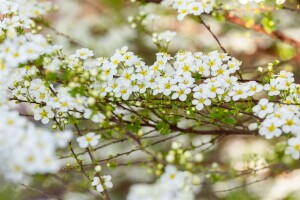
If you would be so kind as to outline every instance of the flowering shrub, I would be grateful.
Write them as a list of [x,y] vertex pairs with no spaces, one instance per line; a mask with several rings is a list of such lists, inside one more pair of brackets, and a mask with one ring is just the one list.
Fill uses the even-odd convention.
[[[225,6],[219,1],[175,0],[153,0],[125,3],[129,7],[137,6],[141,9],[155,5],[172,17],[174,11],[178,19],[183,22],[189,18],[203,25],[209,36],[218,46],[209,50],[199,48],[195,51],[188,48],[172,50],[171,46],[177,39],[178,33],[174,30],[155,31],[155,25],[160,17],[153,12],[141,12],[135,16],[128,16],[128,23],[141,34],[137,38],[149,37],[158,49],[143,56],[133,48],[124,45],[107,56],[98,55],[94,47],[85,46],[70,36],[60,32],[51,25],[56,21],[47,17],[56,13],[57,7],[49,1],[29,0],[0,0],[0,159],[1,163],[0,172],[5,182],[25,187],[27,190],[36,191],[45,198],[68,199],[77,199],[68,195],[73,192],[81,193],[88,199],[126,199],[130,200],[143,199],[197,199],[201,197],[212,198],[216,195],[221,198],[230,199],[239,198],[232,191],[267,179],[285,171],[297,167],[296,163],[300,156],[300,86],[297,82],[297,75],[281,67],[281,62],[275,58],[267,64],[247,72],[243,68],[242,61],[229,53],[211,27],[206,21],[206,17],[227,21],[279,40],[292,46],[294,58],[299,55],[300,42],[275,29],[277,21],[273,17],[271,9],[297,13],[299,7],[293,8],[294,4],[285,5],[285,1],[238,1]],[[243,135],[251,138],[255,137],[268,144],[275,144],[268,147],[272,151],[266,155],[247,154],[241,167],[241,161],[228,160],[217,148],[230,148],[230,144],[226,145],[222,144],[228,136],[240,137]],[[249,10],[257,9],[261,19],[260,24],[255,24],[255,16],[240,17],[233,14],[235,5],[236,9]],[[37,189],[31,187],[44,181],[56,188],[62,187],[60,194],[47,195],[43,188]],[[242,177],[244,181],[240,186],[218,188],[218,184],[233,179]],[[55,36],[65,37],[69,46],[63,46],[55,40]],[[264,196],[252,196],[245,190],[245,199],[268,198]],[[215,159],[214,153],[220,154],[219,159]],[[52,37],[48,31],[55,32]],[[225,196],[216,194],[226,192]],[[153,57],[152,63],[147,57]],[[147,176],[147,180],[141,180]]]

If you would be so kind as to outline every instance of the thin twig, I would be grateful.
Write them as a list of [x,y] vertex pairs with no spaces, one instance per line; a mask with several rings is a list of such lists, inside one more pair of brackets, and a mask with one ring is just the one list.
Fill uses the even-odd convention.
[[201,21],[201,22],[205,27],[211,34],[217,42],[219,46],[222,50],[224,53],[228,53],[221,43],[217,36],[214,34],[209,25],[206,24],[203,19],[199,16],[199,17]]

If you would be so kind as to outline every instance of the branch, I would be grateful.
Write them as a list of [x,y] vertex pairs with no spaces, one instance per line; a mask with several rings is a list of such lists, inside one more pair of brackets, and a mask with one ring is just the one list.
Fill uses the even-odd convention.
[[279,31],[275,31],[270,33],[265,30],[261,25],[257,24],[255,24],[249,27],[247,26],[245,21],[238,17],[231,14],[228,14],[224,17],[230,22],[239,25],[239,26],[253,30],[259,33],[261,33],[269,36],[275,39],[281,40],[281,41],[289,44],[293,46],[298,49],[300,49],[300,41],[298,41],[294,39],[289,37],[283,33]]
[[247,186],[255,184],[261,182],[265,181],[269,178],[271,177],[267,176],[266,177],[256,180],[252,182],[251,182],[241,185],[227,189],[223,190],[213,191],[216,193],[230,192],[234,190],[247,187]]
[[217,36],[213,33],[209,25],[206,24],[201,17],[199,17],[201,20],[201,22],[205,27],[211,34],[217,42],[219,46],[222,50],[224,53],[228,53],[221,43]]
[[180,128],[176,126],[171,126],[171,129],[175,131],[179,131],[185,133],[189,133],[201,135],[254,135],[252,136],[257,135],[257,133],[253,131],[239,129],[227,130],[194,130],[193,128],[185,129]]
[[31,187],[22,183],[20,183],[18,184],[32,191],[36,192],[40,194],[48,199],[52,199],[61,200],[63,199],[50,195],[49,195],[42,191],[36,188]]

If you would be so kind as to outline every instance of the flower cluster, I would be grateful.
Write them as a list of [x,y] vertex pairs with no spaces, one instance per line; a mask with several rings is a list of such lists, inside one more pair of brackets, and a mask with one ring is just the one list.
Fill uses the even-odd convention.
[[269,96],[276,96],[288,91],[288,90],[292,90],[297,87],[297,84],[294,83],[293,73],[282,70],[278,75],[274,76],[271,78],[269,83],[264,86],[264,89],[269,92],[268,93]]
[[296,136],[297,137],[290,138],[288,141],[288,147],[287,147],[285,152],[289,155],[289,154],[295,159],[299,159],[300,157],[300,137],[298,133]]
[[168,31],[163,32],[158,34],[157,33],[153,33],[152,37],[152,41],[156,44],[162,47],[167,48],[172,39],[176,36],[176,32]]
[[[1,174],[7,179],[14,181],[22,181],[25,175],[32,175],[38,173],[53,173],[58,171],[60,167],[60,163],[56,157],[56,148],[65,148],[67,144],[72,138],[72,132],[68,131],[54,133],[38,128],[32,123],[27,120],[14,110],[13,102],[8,102],[9,98],[20,97],[20,100],[37,100],[36,103],[41,102],[48,90],[41,85],[42,81],[36,80],[32,80],[30,76],[35,75],[39,69],[33,66],[27,66],[27,68],[17,68],[37,59],[42,55],[52,53],[54,48],[48,44],[47,40],[41,35],[29,33],[25,33],[25,29],[29,29],[33,24],[32,18],[38,17],[48,12],[51,7],[50,3],[45,1],[41,2],[34,0],[17,0],[19,1],[0,0],[0,14],[2,14],[2,18],[0,22],[0,32],[1,36],[0,45],[0,96],[0,110],[1,114],[0,119],[0,162],[5,164],[1,165],[0,170]],[[45,113],[49,111],[49,118],[51,118],[51,114],[49,110],[45,109],[39,116],[35,115],[35,117],[43,120],[44,124],[48,120]],[[25,97],[21,95],[30,92],[31,94]],[[23,87],[18,83],[23,83]]]
[[[106,98],[110,96],[127,100],[134,96],[142,95],[146,92],[155,96],[162,95],[173,100],[178,99],[182,101],[190,100],[197,110],[202,110],[205,106],[209,106],[214,102],[223,102],[236,101],[251,98],[264,89],[269,90],[269,84],[264,86],[255,81],[240,81],[236,74],[240,67],[241,62],[226,54],[215,51],[208,53],[207,55],[200,52],[193,53],[189,52],[179,52],[174,56],[164,53],[157,53],[157,59],[153,65],[147,66],[141,58],[128,51],[127,46],[117,50],[115,54],[109,58],[102,58],[92,59],[94,54],[91,50],[85,49],[77,50],[75,54],[70,55],[67,59],[62,60],[54,56],[44,57],[44,69],[53,69],[52,65],[61,70],[86,70],[91,77],[87,86],[89,93],[94,95],[98,98]],[[79,96],[75,98],[69,95],[67,88],[60,88],[48,87],[45,81],[34,77],[40,72],[35,67],[21,69],[21,73],[26,76],[30,76],[29,80],[18,79],[9,87],[13,89],[13,97],[22,100],[29,99],[39,104],[34,107],[34,115],[36,120],[42,120],[43,123],[48,123],[50,119],[63,120],[69,116],[82,117],[93,120],[98,123],[106,118],[101,112],[95,113],[88,108],[96,102],[87,96]],[[285,72],[281,72],[280,76],[276,79],[278,83],[287,85],[293,80],[289,78],[287,83],[281,80]],[[287,88],[280,87],[282,90]]]
[[[299,84],[294,83],[293,73],[282,70],[277,75],[273,75],[270,79],[268,83],[264,85],[264,89],[268,94],[268,96],[279,96],[282,100],[279,102],[270,102],[266,99],[261,99],[258,104],[253,107],[254,114],[263,120],[258,126],[260,135],[264,135],[268,140],[276,136],[277,137],[282,135],[282,133],[291,134],[297,137],[299,133],[300,128],[299,111],[299,106],[293,104],[297,104],[300,102],[299,89]],[[258,125],[250,125],[254,128]]]
[[29,80],[23,79],[15,80],[11,86],[12,90],[11,98],[18,100],[24,101],[29,99],[36,104],[32,105],[33,114],[35,120],[41,120],[42,124],[47,124],[51,120],[55,119],[57,123],[64,123],[64,119],[68,118],[71,116],[78,118],[84,117],[88,119],[92,118],[93,122],[99,122],[105,118],[103,114],[94,115],[90,110],[83,107],[83,102],[86,102],[84,98],[79,97],[74,99],[69,93],[67,89],[63,87],[55,88],[52,86],[50,87],[46,86],[46,82],[38,78],[34,78],[38,71],[34,66],[28,69],[24,68],[20,70],[23,75],[29,76],[33,79]]
[[157,182],[151,185],[143,184],[133,185],[130,189],[130,191],[127,197],[127,200],[145,200],[150,198],[153,199],[176,200],[187,199],[195,199],[195,195],[199,192],[201,188],[200,186],[201,180],[197,177],[186,171],[179,171],[171,165],[166,166],[164,174],[157,180]]
[[157,59],[153,65],[148,66],[138,57],[131,52],[127,52],[127,46],[117,50],[115,54],[109,58],[98,58],[98,64],[97,69],[105,80],[95,81],[91,84],[91,88],[103,98],[111,94],[116,97],[127,101],[134,94],[142,94],[147,91],[154,95],[163,95],[174,100],[186,101],[187,99],[191,99],[193,103],[198,110],[202,110],[205,104],[207,107],[213,101],[228,102],[232,100],[235,101],[242,99],[246,99],[263,90],[263,86],[255,81],[243,82],[239,82],[238,77],[233,76],[240,67],[241,62],[231,57],[224,53],[220,53],[213,51],[206,55],[200,52],[195,53],[187,52],[179,52],[173,57],[168,54],[162,53],[157,53]]
[[8,104],[8,99],[9,95],[8,91],[8,87],[7,83],[9,82],[9,77],[13,77],[11,71],[7,69],[4,68],[3,61],[2,63],[0,59],[0,78],[1,76],[0,83],[0,97],[1,95],[0,102],[0,107],[4,105]]
[[178,20],[183,20],[185,16],[189,15],[189,14],[193,15],[198,16],[204,13],[210,13],[213,9],[213,2],[209,0],[207,1],[187,0],[163,0],[161,5],[165,5],[170,6],[177,10],[179,14],[178,15]]
[[60,147],[66,147],[67,141],[71,140],[72,134],[69,132],[62,132],[54,134],[45,130],[36,127],[24,118],[20,116],[18,112],[9,110],[8,106],[2,106],[0,109],[1,114],[0,119],[0,162],[3,163],[0,167],[0,172],[8,179],[14,181],[22,181],[26,173],[31,175],[38,173],[44,174],[45,173],[53,173],[58,171],[60,167],[60,162],[56,158],[56,149]]
[[94,177],[93,179],[92,186],[94,186],[98,192],[103,192],[104,190],[104,188],[111,188],[113,187],[113,183],[111,181],[111,176],[109,175],[103,175],[105,176],[101,176],[101,178],[103,181],[104,187],[102,184],[99,177]]
[[14,80],[20,80],[24,74],[20,74],[18,67],[31,61],[35,60],[44,54],[53,52],[55,48],[48,44],[47,40],[41,35],[37,34],[25,33],[24,28],[28,30],[33,23],[32,19],[44,15],[51,9],[52,5],[50,2],[45,1],[41,2],[36,0],[28,0],[30,1],[22,0],[15,1],[5,0],[0,0],[0,13],[4,16],[0,21],[0,33],[1,37],[0,50],[0,72],[2,79],[0,83],[0,90],[2,94],[0,105],[6,101],[9,96],[7,89],[12,83],[6,79],[9,75]]
[[281,136],[283,134],[291,134],[295,138],[291,138],[288,143],[289,147],[287,149],[286,154],[292,154],[293,158],[298,159],[299,157],[300,148],[297,146],[299,142],[300,120],[300,113],[299,106],[282,104],[270,102],[266,99],[261,99],[257,105],[253,107],[254,114],[261,118],[265,118],[264,119],[259,126],[259,134],[264,136],[268,139]]
[[297,105],[300,101],[299,84],[294,83],[293,73],[282,70],[277,75],[273,75],[270,79],[268,83],[264,85],[264,89],[268,94],[268,96],[274,96],[281,97],[282,100],[279,102],[270,102],[266,99],[261,99],[258,104],[253,107],[254,114],[263,120],[260,124],[254,123],[249,126],[249,129],[254,129],[259,128],[259,134],[264,136],[268,139],[281,136],[283,134],[290,134],[294,137],[288,140],[288,146],[285,153],[292,154],[292,158],[298,159],[300,150],[297,146],[299,140],[300,122],[300,113],[299,106]]
[[49,12],[52,8],[52,4],[51,2],[34,0],[19,0],[15,1],[11,0],[0,0],[0,14],[6,15],[5,16],[0,22],[0,28],[4,29],[8,29],[13,27],[15,28],[17,27],[29,29],[28,28],[35,23],[32,20],[32,18],[36,18],[40,16],[44,15]]
[[37,35],[35,35],[28,33],[24,35],[18,37],[15,29],[11,29],[11,32],[15,32],[10,36],[11,38],[6,39],[0,46],[0,60],[2,60],[5,67],[9,67],[13,68],[19,66],[20,64],[24,64],[30,61],[36,60],[38,58],[42,55],[46,53],[52,53],[54,49],[53,47],[49,45],[46,39],[41,35],[35,34]]

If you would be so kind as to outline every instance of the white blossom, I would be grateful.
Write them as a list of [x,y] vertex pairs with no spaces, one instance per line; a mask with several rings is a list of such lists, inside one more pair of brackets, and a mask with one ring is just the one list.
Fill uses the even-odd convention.
[[94,147],[98,144],[101,137],[100,135],[96,135],[94,132],[90,132],[83,136],[77,138],[77,142],[78,142],[80,147],[83,148],[87,148],[90,144],[90,146]]

